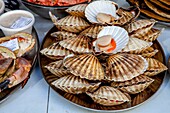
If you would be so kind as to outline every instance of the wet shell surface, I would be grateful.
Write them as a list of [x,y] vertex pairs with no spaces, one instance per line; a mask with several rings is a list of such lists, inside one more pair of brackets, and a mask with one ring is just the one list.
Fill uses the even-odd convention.
[[52,59],[61,59],[65,57],[66,55],[73,54],[73,52],[67,49],[62,47],[63,46],[60,46],[58,42],[56,43],[54,43],[50,46],[41,50],[40,52],[44,55]]
[[78,55],[67,57],[64,59],[64,65],[70,72],[76,76],[80,76],[80,78],[84,78],[90,80],[100,80],[104,79],[105,74],[103,68],[98,59],[94,55],[90,54],[85,54],[81,55]]
[[91,47],[90,40],[88,37],[81,35],[78,36],[74,38],[70,38],[59,42],[59,44],[63,47],[73,51],[73,52],[84,53],[91,53],[93,51]]
[[94,88],[97,89],[99,87],[100,83],[94,84],[90,84],[87,80],[83,79],[80,78],[80,77],[72,75],[67,75],[65,76],[60,78],[53,82],[52,81],[52,85],[53,85],[61,90],[66,92],[68,93],[77,94],[84,93],[90,89],[92,88],[93,90]]
[[148,76],[153,76],[158,74],[168,69],[165,65],[156,59],[152,58],[146,58],[146,59],[148,63],[148,67],[145,73],[144,74]]
[[142,57],[138,55],[130,54],[114,54],[116,55],[112,55],[108,58],[106,70],[106,74],[105,79],[110,81],[121,82],[133,79],[133,78],[138,76],[144,73],[148,67],[148,62]]
[[87,96],[88,94],[94,101],[95,102],[102,105],[107,106],[119,105],[124,103],[130,101],[127,96],[117,89],[114,88],[109,86],[101,86],[97,91],[93,93],[87,92]]
[[50,72],[58,77],[61,77],[66,75],[70,73],[69,71],[64,68],[63,64],[63,60],[57,60],[59,61],[52,62],[45,66],[45,68],[47,68]]
[[[91,3],[86,7],[85,11],[85,15],[88,20],[92,23],[104,24],[102,23],[97,20],[97,16],[99,13],[108,14],[108,16],[115,17],[113,18],[118,18],[117,14],[116,13],[116,5],[112,4],[113,3],[109,1],[105,2],[107,1],[95,1]],[[103,20],[105,19],[107,18],[103,18]],[[104,23],[105,25],[105,22]]]
[[57,42],[58,41],[64,40],[70,38],[74,38],[78,35],[76,34],[64,31],[58,31],[56,32],[51,33],[51,36],[55,38],[56,38]]
[[85,9],[87,5],[88,4],[80,4],[73,6],[68,8],[68,9],[65,11],[71,15],[80,17],[85,18]]
[[128,44],[126,46],[122,51],[123,52],[129,52],[136,51],[140,51],[149,47],[152,45],[152,42],[148,42],[137,38],[134,38],[130,37],[129,40]]
[[154,80],[155,79],[152,79],[144,75],[139,75],[141,76],[138,76],[130,80],[123,82],[112,82],[111,85],[113,87],[119,89],[124,92],[128,93],[129,94],[134,94],[139,93],[147,88]]
[[[128,34],[126,30],[120,27],[116,26],[106,26],[108,27],[104,27],[99,33],[97,37],[97,39],[103,36],[110,35],[114,41],[115,41],[116,45],[115,49],[109,52],[105,51],[102,52],[107,53],[115,53],[119,52],[128,44],[129,38]],[[95,48],[95,52],[101,52],[101,51],[98,46],[95,40],[93,43],[93,45]]]

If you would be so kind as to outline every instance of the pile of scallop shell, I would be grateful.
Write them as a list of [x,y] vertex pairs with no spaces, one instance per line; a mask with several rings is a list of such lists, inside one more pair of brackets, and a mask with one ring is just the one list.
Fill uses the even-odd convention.
[[[76,103],[84,106],[99,109],[95,107],[100,105],[101,109],[105,109],[106,106],[112,107],[125,105],[125,103],[132,103],[135,105],[143,101],[143,95],[148,93],[144,90],[149,86],[154,88],[155,81],[160,82],[154,76],[168,69],[167,67],[159,61],[152,57],[159,51],[151,46],[162,31],[154,28],[153,27],[156,21],[151,19],[146,19],[136,20],[140,12],[139,7],[131,7],[127,9],[119,8],[116,3],[109,1],[96,1],[89,4],[82,4],[71,7],[66,10],[70,15],[63,18],[59,19],[49,12],[51,18],[58,30],[50,35],[57,40],[52,45],[41,50],[41,53],[54,61],[45,66],[53,75],[49,75],[58,77],[50,83],[61,91],[67,92],[64,97]],[[94,104],[89,105],[75,95],[79,95],[84,94],[93,100]]]

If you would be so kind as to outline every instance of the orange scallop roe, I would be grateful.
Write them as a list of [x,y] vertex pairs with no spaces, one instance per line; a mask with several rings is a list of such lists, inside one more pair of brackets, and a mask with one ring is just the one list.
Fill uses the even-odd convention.
[[109,52],[113,51],[116,47],[116,43],[114,39],[112,39],[111,42],[112,47],[111,48],[106,51]]

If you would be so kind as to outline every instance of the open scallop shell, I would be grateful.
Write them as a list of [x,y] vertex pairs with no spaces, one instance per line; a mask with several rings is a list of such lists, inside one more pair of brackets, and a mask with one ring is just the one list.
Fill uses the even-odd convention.
[[76,76],[81,76],[79,77],[84,78],[90,80],[100,80],[104,79],[105,74],[102,66],[99,61],[94,55],[90,54],[85,54],[81,55],[78,55],[66,57],[64,60],[64,65],[70,72]]
[[74,38],[70,38],[59,42],[59,43],[62,47],[66,48],[75,52],[82,53],[89,53],[93,51],[90,43],[90,39],[88,37],[81,35],[78,36]]
[[112,82],[111,85],[113,87],[119,89],[124,92],[128,93],[129,94],[134,94],[139,93],[147,88],[154,80],[155,79],[152,79],[144,75],[139,75],[141,76],[138,76],[130,80],[123,82]]
[[144,74],[148,76],[153,76],[158,74],[168,69],[165,65],[156,59],[152,58],[146,58],[146,59],[148,63],[148,67],[145,73]]
[[86,7],[85,11],[85,15],[88,20],[92,23],[96,23],[101,24],[103,23],[98,22],[96,17],[98,13],[101,13],[108,14],[116,18],[118,18],[117,14],[116,13],[116,6],[117,8],[116,4],[112,4],[114,3],[110,1],[95,1],[91,3]]
[[137,38],[134,38],[130,37],[129,40],[128,44],[126,46],[122,51],[123,52],[129,52],[136,51],[140,51],[149,47],[153,44],[152,42],[148,42]]
[[51,33],[51,36],[56,38],[57,42],[58,41],[64,40],[70,38],[74,38],[78,35],[76,34],[64,31],[59,31]]
[[124,103],[130,101],[127,96],[117,89],[114,88],[109,86],[101,86],[97,91],[93,93],[87,92],[87,96],[88,94],[93,100],[95,102],[102,105],[106,106],[110,106],[119,105]]
[[50,46],[41,50],[40,52],[44,55],[51,59],[63,59],[66,55],[73,54],[73,52],[67,49],[62,47],[63,46],[60,46],[58,42],[56,43],[54,43]]
[[68,9],[65,11],[71,15],[80,17],[85,18],[85,9],[88,4],[79,4],[68,8]]
[[47,68],[50,72],[58,77],[61,77],[66,75],[70,73],[69,71],[64,68],[63,64],[63,60],[59,60],[59,61],[52,62],[45,66],[45,68]]
[[65,76],[60,78],[53,82],[52,81],[52,85],[53,85],[61,90],[66,92],[69,93],[76,94],[85,93],[85,92],[90,90],[91,88],[93,89],[97,89],[99,87],[100,83],[92,84],[90,84],[87,80],[83,79],[80,78],[80,77],[72,75],[67,75]]
[[[99,33],[97,37],[97,38],[107,35],[111,35],[116,43],[116,48],[110,53],[115,53],[119,52],[128,44],[129,38],[128,34],[126,30],[120,27],[116,26],[106,26],[108,27],[104,27]],[[93,43],[93,45],[95,48],[95,52],[101,52],[98,48],[95,40]],[[108,53],[104,51],[102,51],[105,53]]]
[[121,82],[133,79],[133,78],[138,76],[144,73],[148,67],[148,62],[142,57],[138,55],[130,54],[114,54],[116,55],[112,55],[108,58],[106,70],[106,74],[105,79],[109,80],[110,81]]
[[51,19],[56,26],[59,30],[64,30],[69,32],[78,33],[87,28],[89,25],[87,22],[80,17],[74,16],[70,16],[70,15],[63,18],[59,20],[57,20],[57,19],[50,11],[49,16],[50,14]]

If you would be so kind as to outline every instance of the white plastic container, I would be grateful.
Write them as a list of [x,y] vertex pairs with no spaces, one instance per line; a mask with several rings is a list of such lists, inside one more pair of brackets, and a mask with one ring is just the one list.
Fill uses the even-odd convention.
[[4,1],[2,0],[0,0],[0,15],[4,12],[5,6]]
[[[5,13],[0,16],[0,29],[2,29],[2,30],[6,37],[7,36],[12,35],[19,32],[23,32],[30,33],[31,35],[32,31],[32,27],[35,21],[34,15],[31,13],[27,11],[23,10],[13,10],[15,11],[10,11]],[[9,28],[20,18],[22,17],[31,18],[31,22],[28,22],[30,23],[26,25],[18,28]]]

